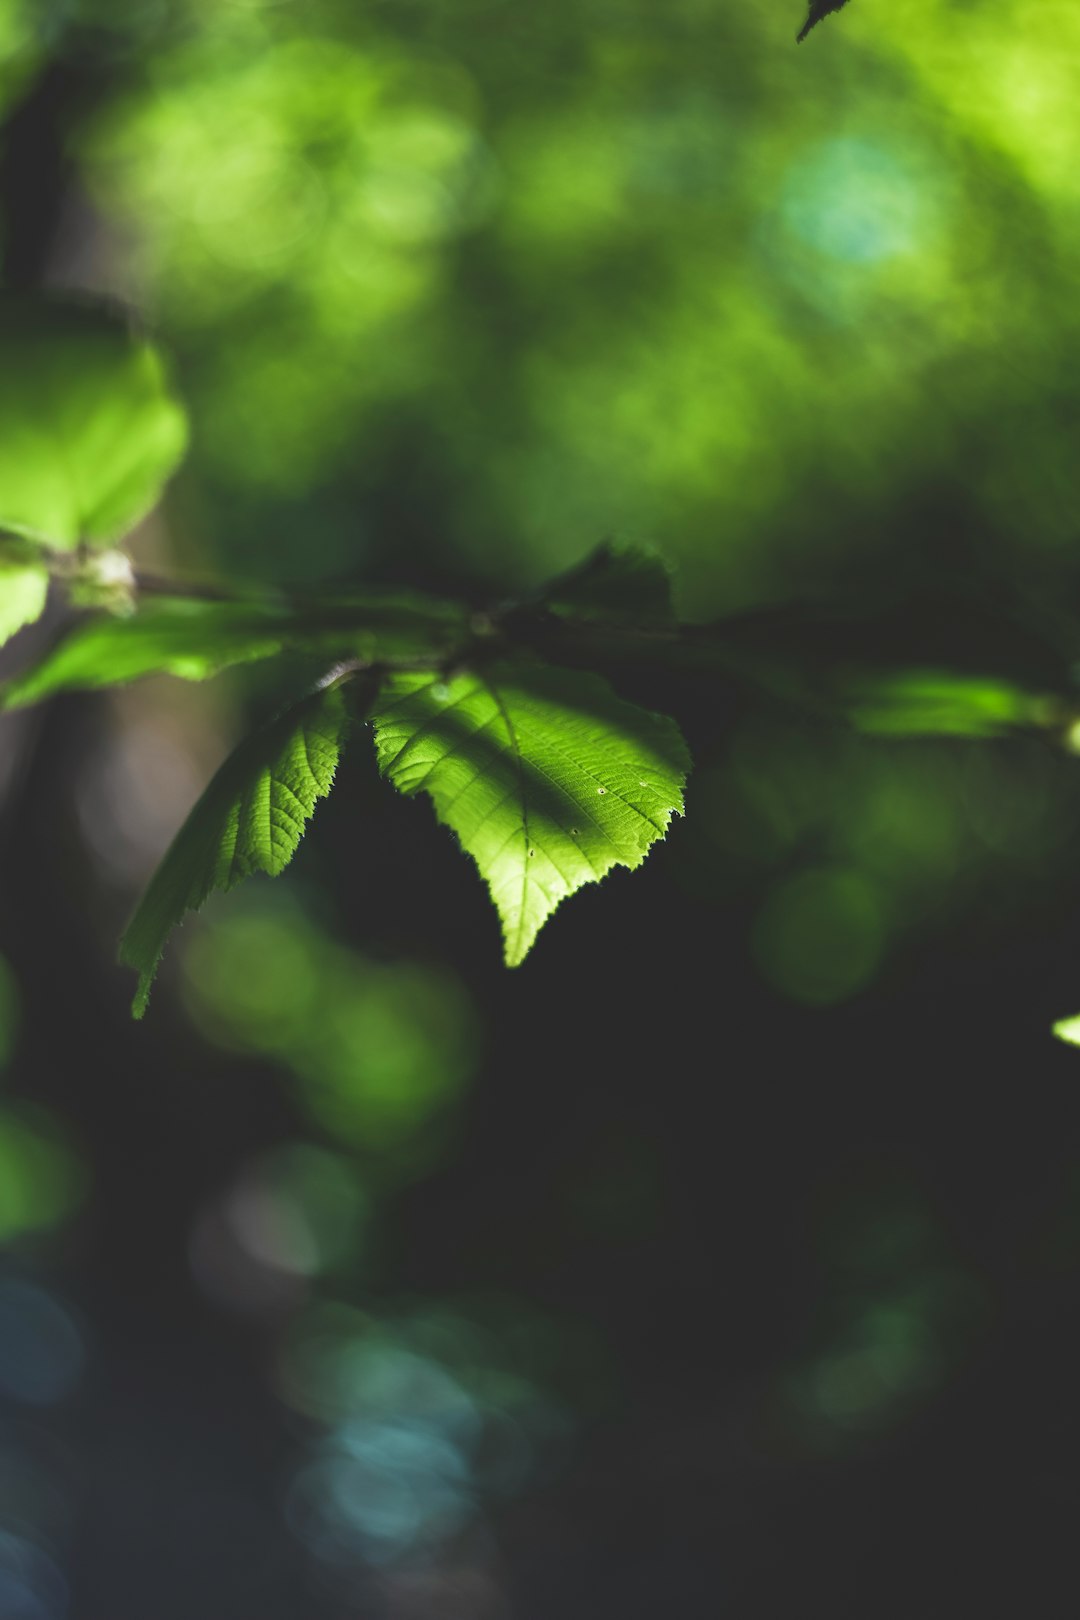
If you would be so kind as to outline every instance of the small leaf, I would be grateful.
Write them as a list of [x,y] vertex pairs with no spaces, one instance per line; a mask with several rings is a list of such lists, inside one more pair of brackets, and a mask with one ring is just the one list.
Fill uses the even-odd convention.
[[501,918],[508,966],[523,961],[540,928],[561,901],[617,864],[636,868],[681,808],[689,757],[676,723],[621,700],[603,678],[536,665],[504,663],[448,681],[421,674],[400,674],[387,681],[372,710],[380,770],[404,793],[428,792],[440,820],[453,829],[483,875]]
[[184,823],[150,883],[121,941],[120,960],[140,973],[132,1013],[140,1018],[145,1010],[151,986],[167,937],[187,911],[199,908],[214,889],[229,890],[243,878],[260,872],[276,877],[293,857],[318,799],[330,792],[348,720],[341,686],[329,686],[290,707],[269,725],[243,741],[222,765]]
[[76,302],[33,300],[8,296],[0,300],[0,526],[67,550],[82,542],[105,543],[123,535],[156,503],[164,483],[182,458],[187,436],[185,413],[168,390],[159,353],[113,312]]
[[1051,1027],[1051,1033],[1057,1038],[1068,1044],[1075,1046],[1080,1046],[1080,1015],[1074,1015],[1054,1022]]
[[663,559],[641,547],[619,548],[606,541],[577,567],[552,583],[544,593],[543,604],[557,615],[593,621],[628,621],[642,624],[674,622],[671,575]]
[[24,706],[66,690],[89,690],[122,684],[152,673],[165,673],[199,681],[232,664],[276,655],[284,645],[281,616],[267,609],[212,602],[170,601],[151,603],[130,618],[94,617],[81,623],[37,664],[11,680],[3,690],[2,705],[6,710]]
[[841,697],[848,707],[848,717],[858,730],[871,735],[948,735],[960,737],[994,737],[1020,729],[1053,725],[1058,717],[1055,701],[998,678],[972,676],[937,670],[907,670],[893,673],[860,675],[841,682]]
[[44,610],[48,592],[49,577],[47,567],[36,561],[0,557],[0,646],[23,627],[36,621]]
[[312,603],[295,610],[270,606],[176,598],[149,601],[128,618],[93,618],[82,622],[36,665],[11,680],[0,695],[0,708],[18,708],[66,690],[93,690],[160,673],[202,681],[229,665],[272,657],[284,650],[317,654],[325,659],[435,656],[458,645],[467,635],[465,609],[410,596],[373,593],[361,599],[344,597],[333,603]]
[[818,23],[822,21],[826,16],[840,9],[846,4],[848,0],[810,0],[808,15],[806,21],[796,37],[796,42],[801,43]]

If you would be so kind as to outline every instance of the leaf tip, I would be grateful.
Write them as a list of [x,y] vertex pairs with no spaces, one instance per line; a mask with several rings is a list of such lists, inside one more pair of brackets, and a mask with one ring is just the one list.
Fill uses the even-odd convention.
[[1080,1015],[1075,1015],[1057,1021],[1051,1025],[1051,1033],[1058,1039],[1072,1046],[1080,1046]]
[[131,925],[119,943],[118,960],[121,966],[134,969],[138,974],[138,980],[131,1004],[131,1015],[136,1020],[141,1020],[147,1009],[151,990],[160,960],[160,953],[148,962],[144,953],[140,952],[131,942]]

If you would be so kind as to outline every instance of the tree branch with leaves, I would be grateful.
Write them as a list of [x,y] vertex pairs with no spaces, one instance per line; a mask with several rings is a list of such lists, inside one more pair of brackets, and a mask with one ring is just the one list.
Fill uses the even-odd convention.
[[324,661],[325,676],[237,747],[218,771],[175,837],[123,937],[120,959],[139,974],[134,1010],[141,1017],[167,937],[188,911],[256,872],[276,876],[291,861],[318,801],[330,792],[342,749],[361,731],[371,730],[379,770],[402,794],[425,793],[486,881],[501,922],[507,966],[521,964],[556,906],[618,865],[635,869],[682,812],[691,756],[676,719],[619,695],[617,676],[629,666],[646,675],[674,670],[699,688],[746,685],[804,716],[880,734],[991,737],[1024,730],[1069,743],[1075,708],[1068,695],[1034,691],[1006,677],[933,669],[812,668],[777,645],[739,635],[737,626],[681,624],[675,616],[668,573],[657,556],[607,544],[531,599],[476,608],[417,592],[364,587],[327,594],[253,593],[138,576],[119,544],[156,501],[188,442],[186,419],[156,347],[117,311],[84,303],[16,300],[0,309],[0,635],[7,640],[41,615],[51,580],[67,593],[77,617],[50,650],[6,681],[1,702],[9,711],[65,691],[103,689],[159,673],[200,681],[230,666],[300,653]]

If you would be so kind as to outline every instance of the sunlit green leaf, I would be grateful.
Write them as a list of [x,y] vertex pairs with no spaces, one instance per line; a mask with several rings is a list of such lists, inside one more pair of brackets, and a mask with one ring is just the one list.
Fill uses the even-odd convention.
[[532,665],[504,663],[448,681],[421,674],[398,674],[388,681],[372,710],[380,768],[403,793],[430,793],[439,819],[455,831],[487,883],[502,922],[507,964],[514,967],[524,959],[540,928],[563,899],[618,864],[636,868],[682,806],[689,755],[675,722],[622,701],[602,678]]
[[348,719],[341,687],[331,686],[290,707],[270,724],[241,743],[220,768],[186,820],[154,876],[121,942],[120,960],[140,973],[133,1009],[137,1018],[144,1012],[157,965],[170,932],[188,911],[199,908],[214,889],[228,890],[245,877],[259,873],[277,876],[293,857],[318,799],[330,792]]
[[0,526],[62,548],[109,541],[122,535],[156,503],[164,483],[182,458],[187,436],[185,414],[169,390],[158,351],[114,312],[78,303],[7,298],[0,302]]
[[40,562],[0,558],[0,645],[10,639],[19,629],[37,620],[44,609],[48,591],[48,571]]

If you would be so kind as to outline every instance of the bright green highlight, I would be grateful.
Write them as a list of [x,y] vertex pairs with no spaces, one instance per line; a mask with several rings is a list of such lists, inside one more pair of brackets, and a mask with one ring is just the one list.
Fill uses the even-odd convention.
[[844,683],[843,691],[851,703],[848,716],[857,729],[867,733],[893,736],[934,734],[976,737],[998,736],[1016,728],[1044,725],[1054,719],[1055,707],[1052,700],[1028,692],[1011,683],[990,677],[980,678],[932,670],[910,670],[894,674],[866,675]]
[[1080,1013],[1057,1021],[1051,1027],[1053,1035],[1064,1042],[1076,1046],[1080,1046]]
[[261,872],[276,877],[293,857],[317,801],[330,791],[347,723],[345,702],[339,687],[329,687],[288,708],[271,724],[245,740],[222,765],[185,822],[153,878],[120,944],[120,961],[138,970],[140,980],[132,1008],[137,1018],[145,1011],[151,986],[167,937],[188,911],[199,908],[214,889],[228,890],[243,878]]
[[921,547],[902,527],[906,492],[943,475],[999,538],[1004,562],[1021,570],[1031,550],[1070,544],[1078,486],[1072,441],[1048,378],[1071,375],[1076,161],[1076,8],[910,0],[886,11],[860,0],[804,47],[794,48],[793,7],[681,5],[677,23],[644,5],[549,7],[526,37],[467,23],[441,0],[363,11],[314,1],[308,6],[203,6],[192,32],[161,39],[143,74],[75,136],[85,182],[103,216],[132,246],[127,271],[151,296],[180,352],[200,428],[190,478],[207,500],[224,484],[244,509],[242,524],[222,519],[215,540],[268,579],[317,560],[316,548],[296,548],[282,502],[334,486],[347,500],[327,502],[322,555],[349,558],[348,497],[398,500],[402,465],[417,470],[409,505],[480,573],[516,589],[570,563],[588,536],[659,538],[681,560],[686,599],[701,616],[826,585],[855,558],[903,579]]
[[[287,7],[231,17],[232,27],[154,57],[152,83],[110,103],[87,143],[89,178],[98,202],[135,232],[142,273],[158,287],[169,317],[184,332],[227,323],[229,340],[215,343],[210,369],[196,368],[193,407],[203,430],[199,445],[228,484],[254,482],[278,495],[310,490],[364,453],[366,433],[355,428],[429,372],[432,352],[424,321],[454,245],[487,217],[497,199],[497,172],[476,124],[478,98],[467,72],[447,54],[416,61],[365,19],[355,40],[321,16]],[[249,318],[264,297],[270,318]]]
[[35,0],[0,0],[0,110],[5,110],[20,92],[36,68],[40,44],[39,29],[36,25]]
[[38,619],[44,609],[48,591],[48,572],[44,565],[31,561],[8,559],[0,555],[0,645],[7,641],[20,629]]
[[186,417],[169,390],[158,351],[113,313],[82,304],[6,299],[0,305],[0,526],[63,549],[82,543],[106,543],[123,535],[156,503],[165,482],[178,465],[187,443]]
[[502,663],[449,681],[416,673],[390,677],[372,709],[380,770],[404,793],[428,792],[440,820],[453,829],[485,878],[502,922],[507,966],[524,960],[540,928],[562,900],[619,864],[636,869],[657,839],[664,837],[673,814],[681,814],[689,756],[675,722],[619,700],[607,682],[595,676],[523,664]]
[[341,1141],[377,1152],[400,1152],[459,1095],[475,1064],[476,1034],[472,1012],[457,982],[434,968],[402,964],[364,963],[358,959],[334,987],[336,1003],[330,1024],[296,1062],[304,1104],[311,1116]]
[[478,1034],[474,1009],[458,979],[444,969],[412,963],[372,961],[332,942],[294,907],[262,905],[221,915],[195,935],[184,959],[188,1006],[205,1033],[220,1044],[273,1057],[294,1072],[298,1099],[309,1117],[347,1146],[367,1150],[384,1169],[422,1166],[439,1148],[438,1125],[476,1067]]

